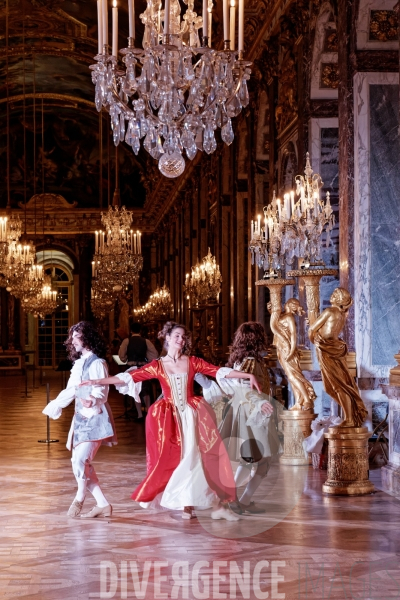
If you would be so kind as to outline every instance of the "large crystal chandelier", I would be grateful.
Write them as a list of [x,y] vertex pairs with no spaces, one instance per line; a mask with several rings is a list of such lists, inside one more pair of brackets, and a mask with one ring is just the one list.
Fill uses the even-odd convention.
[[[99,47],[96,64],[91,66],[93,82],[95,86],[95,101],[98,112],[103,107],[110,113],[114,144],[125,140],[137,155],[142,139],[144,147],[157,162],[161,173],[170,178],[179,176],[185,169],[184,149],[188,159],[193,160],[198,150],[213,153],[216,149],[215,129],[220,128],[223,141],[229,145],[234,139],[231,119],[239,114],[249,101],[247,81],[250,77],[251,63],[243,60],[244,0],[239,3],[239,23],[238,52],[234,50],[235,24],[235,3],[231,4],[231,27],[229,32],[228,0],[224,0],[224,47],[222,51],[211,48],[211,19],[212,1],[203,0],[203,18],[194,12],[194,0],[185,0],[188,9],[181,19],[181,7],[178,0],[165,0],[165,8],[161,11],[161,1],[147,0],[147,9],[139,16],[144,25],[143,49],[135,47],[134,14],[133,0],[128,0],[130,21],[128,47],[121,50],[124,66],[123,71],[118,61],[118,11],[115,0],[113,10],[113,34],[112,55],[108,54],[108,29],[107,0],[98,0],[99,30]],[[202,41],[198,35],[202,28]]]
[[8,264],[9,252],[12,246],[16,246],[22,231],[22,224],[21,219],[17,216],[11,215],[11,217],[0,217],[0,270],[2,274],[2,287],[7,286],[7,280],[4,273]]
[[96,292],[94,296],[98,298],[104,296],[104,290],[115,300],[120,293],[128,286],[133,284],[143,266],[143,258],[141,252],[141,233],[130,229],[132,221],[132,211],[127,211],[125,207],[120,208],[110,206],[107,213],[102,213],[101,216],[105,231],[95,231],[95,253],[92,265],[92,286]]
[[256,263],[259,267],[264,269],[267,275],[276,276],[276,272],[285,267],[285,263],[289,265],[293,264],[295,257],[303,259],[305,266],[322,260],[322,232],[326,232],[326,247],[330,246],[330,234],[335,223],[335,219],[330,202],[330,193],[326,192],[326,202],[320,196],[320,191],[323,185],[320,175],[313,173],[309,158],[308,152],[306,158],[305,176],[299,175],[295,177],[297,201],[295,201],[295,192],[284,193],[283,202],[273,194],[272,203],[263,209],[264,217],[262,225],[261,214],[256,220],[251,222],[251,239],[249,247],[252,259],[252,264]]
[[222,279],[219,267],[209,248],[207,256],[203,258],[201,263],[197,263],[192,269],[190,274],[186,274],[184,290],[188,295],[195,306],[217,301],[221,290]]

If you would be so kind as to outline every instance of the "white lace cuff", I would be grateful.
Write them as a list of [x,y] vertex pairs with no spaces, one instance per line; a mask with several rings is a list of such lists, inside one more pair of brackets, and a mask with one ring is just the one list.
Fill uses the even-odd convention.
[[246,422],[246,425],[252,427],[256,426],[257,427],[267,427],[270,419],[271,415],[264,414],[261,409],[264,403],[267,402],[264,398],[259,399],[254,402],[254,398],[251,398],[255,405],[254,409],[251,412]]
[[44,414],[55,420],[56,419],[60,418],[60,417],[62,413],[62,408],[57,400],[53,400],[46,406],[42,412]]
[[222,390],[228,397],[232,397],[234,393],[234,389],[230,383],[230,380],[225,377],[234,369],[227,367],[222,367],[218,369],[216,375],[216,379],[219,386]]
[[211,381],[211,385],[207,388],[203,388],[203,396],[208,404],[215,404],[223,400],[225,396],[221,389],[215,381]]
[[131,369],[125,372],[117,374],[116,377],[121,380],[121,384],[117,384],[115,386],[119,393],[128,395],[134,398],[135,402],[141,403],[140,394],[142,387],[142,382],[135,383],[130,373]]

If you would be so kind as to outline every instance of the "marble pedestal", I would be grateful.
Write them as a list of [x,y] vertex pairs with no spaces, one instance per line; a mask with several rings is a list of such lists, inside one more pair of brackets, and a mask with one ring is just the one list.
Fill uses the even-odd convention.
[[284,423],[284,451],[280,458],[280,463],[286,465],[307,465],[311,464],[311,457],[304,451],[303,444],[304,439],[311,434],[311,423],[318,416],[311,411],[285,411],[281,416]]
[[369,480],[368,449],[368,441],[370,433],[366,427],[331,427],[325,435],[325,437],[328,441],[328,478],[322,488],[323,493],[329,495],[362,495],[374,492],[374,486]]
[[381,385],[383,392],[389,399],[389,462],[381,468],[382,482],[382,487],[385,492],[396,496],[400,496],[400,385]]

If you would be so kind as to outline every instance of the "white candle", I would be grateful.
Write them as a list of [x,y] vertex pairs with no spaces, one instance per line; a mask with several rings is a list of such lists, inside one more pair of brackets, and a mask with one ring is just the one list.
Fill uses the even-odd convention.
[[208,0],[203,0],[203,37],[208,37]]
[[209,34],[208,39],[208,46],[211,47],[212,31],[212,8],[210,7],[208,7],[208,30]]
[[255,239],[254,238],[254,223],[252,219],[251,221],[251,240]]
[[290,193],[291,201],[291,210],[293,216],[294,213],[294,192],[293,189]]
[[258,221],[257,228],[257,235],[260,236],[261,232],[261,215],[258,215],[257,220]]
[[95,264],[93,260],[92,265],[92,277],[96,276],[95,275]]
[[316,192],[314,192],[314,216],[317,216],[318,212],[318,193]]
[[116,58],[117,58],[118,52],[118,15],[117,0],[113,0],[112,17],[112,55]]
[[135,38],[135,13],[134,0],[128,0],[129,20],[129,37],[134,38]]
[[267,219],[265,215],[264,224],[264,238],[266,242],[268,239],[268,230]]
[[108,0],[102,0],[102,15],[103,37],[103,44],[108,46]]
[[236,28],[235,19],[236,14],[235,9],[235,0],[231,0],[230,3],[230,47],[231,51],[235,51],[235,26]]
[[238,35],[238,49],[239,53],[243,52],[244,48],[244,0],[239,0],[239,25],[238,30],[239,28]]
[[134,254],[138,253],[137,252],[137,247],[136,232],[133,237],[134,247]]
[[229,38],[229,9],[228,0],[223,0],[223,27],[224,41],[228,40]]
[[95,234],[95,252],[98,253],[98,231],[96,231]]
[[103,35],[102,14],[102,1],[104,0],[97,0],[97,4],[98,24],[98,54],[102,54],[103,52]]
[[142,233],[138,232],[139,249],[139,254],[141,254],[141,234]]
[[[169,34],[169,30],[170,12],[170,0],[165,0],[165,5],[164,26],[164,34],[167,35]],[[203,0],[203,6],[204,8],[204,3],[208,2],[206,1],[208,0]],[[203,11],[204,13],[204,9],[203,7]]]

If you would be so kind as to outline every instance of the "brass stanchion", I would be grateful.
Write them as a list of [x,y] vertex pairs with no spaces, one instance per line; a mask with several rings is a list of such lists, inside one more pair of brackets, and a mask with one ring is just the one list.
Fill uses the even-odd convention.
[[[60,441],[57,439],[51,439],[50,436],[50,419],[48,415],[47,417],[47,438],[43,440],[38,440],[38,443],[48,443],[46,444],[52,443],[56,443]],[[46,385],[47,405],[50,401],[50,384],[48,383]]]

